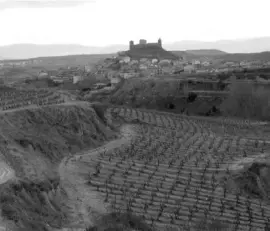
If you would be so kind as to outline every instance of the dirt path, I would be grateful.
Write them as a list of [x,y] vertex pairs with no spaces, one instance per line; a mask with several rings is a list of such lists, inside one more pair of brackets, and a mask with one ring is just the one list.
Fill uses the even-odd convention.
[[[5,183],[9,180],[13,178],[15,175],[14,171],[4,162],[0,162],[0,184],[4,184]],[[7,230],[6,226],[4,226],[1,219],[0,220],[0,231],[5,231]]]
[[14,171],[11,169],[10,168],[8,165],[3,162],[0,162],[0,184],[2,184],[6,182],[12,178],[14,177]]
[[86,186],[86,181],[82,175],[87,175],[89,170],[86,165],[81,161],[90,161],[94,158],[101,152],[105,150],[112,150],[120,147],[123,145],[127,145],[136,134],[134,126],[130,125],[123,125],[120,130],[121,137],[119,139],[111,141],[96,149],[90,150],[87,152],[79,153],[74,156],[70,156],[62,160],[59,166],[59,173],[62,185],[67,192],[69,200],[68,205],[72,212],[74,219],[72,223],[72,227],[83,228],[92,224],[92,219],[94,215],[106,212],[108,205],[104,204],[103,200],[96,193],[91,191],[90,187]]

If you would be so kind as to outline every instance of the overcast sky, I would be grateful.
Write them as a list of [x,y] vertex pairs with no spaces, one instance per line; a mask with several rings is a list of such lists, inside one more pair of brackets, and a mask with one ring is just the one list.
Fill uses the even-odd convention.
[[83,1],[77,0],[73,1],[55,0],[48,1],[38,0],[18,1],[12,0],[0,0],[0,45],[5,45],[19,43],[52,44],[77,44],[99,46],[104,46],[112,44],[125,44],[132,40],[137,42],[141,37],[154,43],[160,36],[165,44],[167,43],[184,40],[193,40],[210,41],[228,39],[234,39],[251,38],[265,36],[270,36],[269,24],[270,20],[269,8],[270,4],[270,0],[149,0],[87,0]]

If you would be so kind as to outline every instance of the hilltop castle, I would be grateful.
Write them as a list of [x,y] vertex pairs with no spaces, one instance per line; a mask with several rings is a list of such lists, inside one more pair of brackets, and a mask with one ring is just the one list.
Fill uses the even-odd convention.
[[156,59],[161,60],[165,59],[172,60],[177,60],[180,58],[179,57],[171,52],[167,51],[162,47],[162,42],[159,38],[157,43],[147,43],[147,41],[143,39],[140,39],[139,44],[134,44],[133,40],[129,42],[129,50],[124,52],[124,55],[128,56],[132,59],[134,60],[134,59],[138,60],[143,58],[152,59]]
[[141,39],[140,38],[139,44],[134,45],[134,41],[130,41],[129,44],[129,49],[131,50],[135,48],[139,48],[154,47],[158,47],[162,48],[162,42],[160,38],[159,38],[157,43],[147,43],[147,40]]

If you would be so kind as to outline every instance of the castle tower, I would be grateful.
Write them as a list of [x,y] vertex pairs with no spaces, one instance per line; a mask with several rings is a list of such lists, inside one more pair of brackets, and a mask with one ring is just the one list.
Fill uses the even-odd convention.
[[160,37],[158,40],[158,43],[161,48],[162,46],[162,41]]
[[134,46],[134,41],[130,41],[129,44],[129,49],[131,50]]
[[140,39],[139,42],[140,45],[146,45],[147,44],[147,40],[143,39]]

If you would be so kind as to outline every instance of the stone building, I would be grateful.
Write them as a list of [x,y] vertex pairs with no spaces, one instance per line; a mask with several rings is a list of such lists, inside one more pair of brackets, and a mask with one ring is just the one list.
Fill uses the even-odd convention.
[[129,49],[131,50],[135,48],[139,48],[154,47],[158,47],[162,48],[162,42],[160,38],[159,38],[157,43],[147,43],[147,40],[143,39],[140,39],[139,44],[136,44],[135,46],[134,41],[130,41],[129,45]]

